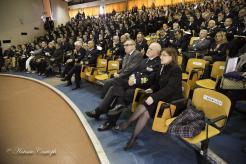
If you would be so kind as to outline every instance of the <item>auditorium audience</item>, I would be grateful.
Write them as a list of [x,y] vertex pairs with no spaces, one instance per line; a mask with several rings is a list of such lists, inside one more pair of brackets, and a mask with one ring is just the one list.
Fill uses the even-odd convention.
[[[204,2],[193,4],[178,4],[173,6],[163,7],[156,7],[154,3],[150,9],[143,5],[140,11],[136,5],[132,10],[117,13],[114,11],[110,14],[97,16],[85,16],[85,13],[79,13],[67,23],[59,25],[54,28],[50,19],[45,23],[46,35],[35,38],[33,42],[27,43],[16,47],[10,45],[3,51],[0,45],[0,72],[3,70],[10,70],[27,71],[27,73],[36,73],[45,77],[51,76],[55,72],[60,75],[62,81],[67,81],[66,87],[72,85],[72,76],[75,75],[75,89],[80,88],[81,77],[80,76],[81,70],[87,67],[96,67],[97,59],[99,55],[109,60],[118,60],[122,68],[103,84],[102,93],[103,100],[95,110],[86,112],[87,116],[97,119],[103,114],[107,114],[107,120],[97,129],[101,131],[110,129],[114,126],[114,130],[123,131],[135,121],[137,122],[131,137],[125,147],[126,150],[130,149],[149,119],[154,116],[158,101],[170,102],[174,100],[182,98],[182,74],[185,70],[188,59],[195,57],[205,59],[207,62],[204,75],[208,75],[211,68],[210,64],[216,61],[225,61],[229,57],[238,56],[245,52],[246,24],[246,7],[243,0],[230,1],[226,0],[205,0]],[[134,91],[137,87],[142,89],[150,95],[137,108],[136,112],[131,115],[129,119],[118,125],[116,123],[122,113],[132,101]],[[177,53],[182,55],[182,72],[177,62]],[[189,44],[192,37],[198,37],[198,40],[194,40],[192,44]]]

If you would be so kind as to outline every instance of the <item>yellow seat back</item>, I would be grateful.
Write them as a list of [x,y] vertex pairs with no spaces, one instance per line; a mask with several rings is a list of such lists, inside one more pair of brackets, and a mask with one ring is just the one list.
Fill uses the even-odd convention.
[[[230,109],[231,103],[230,99],[224,95],[216,91],[203,88],[198,88],[194,90],[193,98],[192,99],[192,104],[199,110],[203,111],[205,115],[208,119],[212,119],[222,115],[228,117]],[[224,119],[220,121],[215,124],[220,127],[223,127],[225,123]]]
[[190,91],[190,87],[188,83],[184,81],[182,81],[182,91],[184,98],[188,99],[189,97]]
[[199,37],[191,37],[189,45],[191,46],[192,45],[194,41],[199,39]]
[[112,60],[108,62],[108,71],[109,73],[113,73],[118,72],[119,68],[119,61],[117,60]]
[[216,61],[218,62],[214,62],[213,65],[211,73],[211,77],[216,79],[218,77],[222,77],[222,76],[224,72],[225,66],[225,62],[221,61]]
[[107,59],[101,59],[103,58],[97,60],[97,67],[98,71],[106,71],[107,67]]
[[182,64],[182,58],[183,60],[182,56],[178,56],[178,65],[181,66]]
[[[188,78],[187,82],[191,88],[191,90],[192,88],[193,90],[196,85],[196,81],[199,80],[204,71],[206,63],[206,61],[202,59],[192,58],[190,60],[189,58],[187,65],[186,70],[188,73]],[[202,70],[198,70],[195,74],[192,74],[192,70],[195,70],[197,68]]]
[[206,64],[206,61],[202,59],[192,58],[191,57],[188,61],[186,68],[186,72],[190,73],[193,69],[197,68],[201,68],[204,69]]
[[108,48],[106,55],[107,57],[111,57],[112,55],[112,51],[109,49]]

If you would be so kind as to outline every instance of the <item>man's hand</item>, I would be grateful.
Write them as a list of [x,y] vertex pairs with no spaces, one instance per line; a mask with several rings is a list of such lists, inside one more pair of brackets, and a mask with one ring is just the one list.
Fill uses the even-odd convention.
[[67,63],[71,63],[72,61],[72,59],[69,59],[65,62]]
[[117,78],[119,77],[119,74],[118,73],[114,73],[114,77]]
[[129,78],[128,83],[129,86],[133,86],[135,83],[133,79]]
[[154,101],[152,97],[150,96],[145,100],[145,104],[146,103],[149,105],[153,104]]
[[153,91],[150,87],[149,89],[146,89],[145,92],[150,94],[154,92]]

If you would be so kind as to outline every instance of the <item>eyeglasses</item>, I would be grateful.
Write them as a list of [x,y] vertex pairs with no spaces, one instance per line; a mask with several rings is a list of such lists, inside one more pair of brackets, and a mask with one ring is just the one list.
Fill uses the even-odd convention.
[[125,44],[122,46],[127,47],[132,45],[134,44]]

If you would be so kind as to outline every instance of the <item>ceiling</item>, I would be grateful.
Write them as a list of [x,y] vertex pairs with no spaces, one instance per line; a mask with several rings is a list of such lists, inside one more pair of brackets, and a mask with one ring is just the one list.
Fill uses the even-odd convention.
[[90,2],[97,1],[99,0],[63,0],[69,3],[68,4],[69,6],[74,5],[85,3]]

